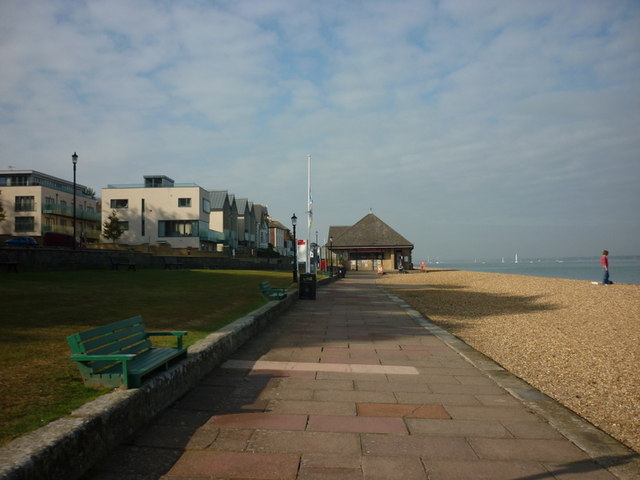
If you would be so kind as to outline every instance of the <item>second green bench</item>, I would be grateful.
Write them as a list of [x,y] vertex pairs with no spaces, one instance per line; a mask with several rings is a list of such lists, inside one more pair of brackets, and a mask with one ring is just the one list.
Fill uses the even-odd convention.
[[262,293],[267,297],[271,299],[278,300],[285,298],[287,295],[288,287],[275,287],[271,286],[270,282],[260,282],[259,287]]

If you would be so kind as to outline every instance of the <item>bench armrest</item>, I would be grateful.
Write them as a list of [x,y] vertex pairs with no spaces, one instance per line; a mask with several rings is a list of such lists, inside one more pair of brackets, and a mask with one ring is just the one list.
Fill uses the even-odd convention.
[[189,333],[186,331],[158,331],[154,332],[146,332],[147,337],[156,336],[173,336],[177,337],[177,348],[183,348],[183,336]]
[[74,354],[70,356],[71,360],[79,362],[90,361],[99,361],[101,360],[121,362],[122,368],[122,372],[123,384],[128,387],[128,361],[132,359],[137,356],[134,354],[123,354],[101,355]]

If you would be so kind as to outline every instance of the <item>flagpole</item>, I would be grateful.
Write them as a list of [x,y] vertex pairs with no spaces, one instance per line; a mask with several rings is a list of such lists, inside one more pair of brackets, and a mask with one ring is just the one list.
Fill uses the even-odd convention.
[[307,158],[308,162],[308,195],[307,199],[308,227],[307,240],[306,259],[307,273],[312,273],[310,262],[310,236],[312,220],[312,211],[311,188],[311,156],[309,153]]

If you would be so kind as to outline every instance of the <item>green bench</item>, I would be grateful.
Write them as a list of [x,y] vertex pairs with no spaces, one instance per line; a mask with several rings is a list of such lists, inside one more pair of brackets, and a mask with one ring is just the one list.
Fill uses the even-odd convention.
[[275,287],[271,286],[270,282],[260,282],[259,287],[262,293],[267,297],[273,300],[281,300],[287,296],[288,287]]
[[[72,353],[70,360],[77,362],[85,385],[96,387],[128,388],[140,386],[144,377],[158,369],[168,369],[170,363],[186,357],[187,349],[183,347],[183,337],[187,332],[179,331],[147,332],[141,315],[68,336],[67,340]],[[151,336],[175,336],[177,340],[177,347],[153,348],[150,340]]]

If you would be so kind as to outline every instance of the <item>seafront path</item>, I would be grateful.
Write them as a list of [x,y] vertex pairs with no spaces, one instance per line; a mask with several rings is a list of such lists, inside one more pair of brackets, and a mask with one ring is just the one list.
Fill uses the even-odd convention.
[[242,347],[154,421],[144,432],[97,464],[85,478],[89,480],[118,479],[122,480],[147,479],[178,480],[209,478],[238,479],[524,479],[599,479],[636,478],[638,461],[607,436],[586,425],[569,412],[440,329],[375,284],[375,274],[350,272],[346,278],[317,289],[317,300],[298,300],[287,313]]

